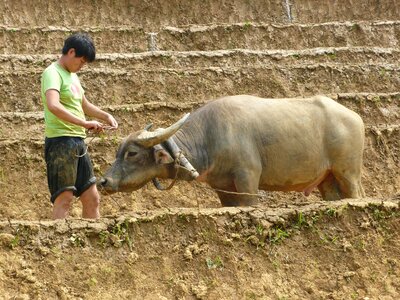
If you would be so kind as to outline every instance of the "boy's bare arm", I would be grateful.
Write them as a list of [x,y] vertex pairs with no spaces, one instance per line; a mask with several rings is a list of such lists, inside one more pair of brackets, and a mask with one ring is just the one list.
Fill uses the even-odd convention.
[[111,127],[116,129],[118,127],[118,123],[117,122],[112,115],[102,110],[87,100],[85,96],[83,96],[82,107],[85,114],[91,117],[93,117],[104,121],[108,123]]
[[84,128],[96,131],[102,131],[102,124],[97,121],[87,121],[76,116],[70,112],[66,109],[64,107],[60,102],[59,91],[52,89],[46,91],[45,95],[48,109],[52,113],[57,117],[62,120],[76,125],[84,127]]

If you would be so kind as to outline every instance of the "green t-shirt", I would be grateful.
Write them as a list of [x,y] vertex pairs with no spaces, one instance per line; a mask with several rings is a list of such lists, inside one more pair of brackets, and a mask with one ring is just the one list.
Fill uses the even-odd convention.
[[81,85],[78,77],[75,73],[71,73],[66,70],[57,62],[53,62],[50,66],[48,66],[42,74],[41,81],[41,95],[44,106],[45,126],[45,136],[50,138],[63,136],[86,137],[85,128],[62,120],[57,117],[48,110],[45,94],[47,90],[52,89],[57,90],[60,94],[60,103],[70,112],[81,119],[85,119],[85,117],[82,106],[82,102],[84,91]]

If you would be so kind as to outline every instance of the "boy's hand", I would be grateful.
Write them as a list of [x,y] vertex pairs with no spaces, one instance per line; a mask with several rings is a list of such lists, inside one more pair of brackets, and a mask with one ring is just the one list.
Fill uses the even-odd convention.
[[94,120],[92,121],[85,121],[84,127],[90,131],[95,132],[93,133],[98,133],[103,131],[103,124],[102,124],[99,122]]
[[109,124],[111,128],[109,129],[116,129],[118,128],[118,124],[114,117],[112,115],[108,114],[106,119],[105,121]]

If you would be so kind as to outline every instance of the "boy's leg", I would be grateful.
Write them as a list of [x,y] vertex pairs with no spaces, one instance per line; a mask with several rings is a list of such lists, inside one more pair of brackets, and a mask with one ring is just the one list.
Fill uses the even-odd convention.
[[58,195],[54,202],[52,215],[53,219],[63,219],[67,217],[73,200],[73,191],[69,190],[67,190]]
[[80,196],[80,199],[82,203],[82,218],[98,219],[100,216],[99,208],[100,204],[100,196],[98,192],[96,184],[92,184],[89,188],[84,191]]
[[74,194],[77,190],[75,186],[76,176],[78,163],[78,159],[76,156],[78,152],[77,138],[69,137],[59,137],[55,138],[46,138],[45,143],[45,157],[47,169],[47,174],[48,184],[51,195],[50,199],[53,204],[53,210],[52,214],[54,219],[59,219],[67,217],[72,203]]
[[96,182],[96,178],[94,175],[93,166],[88,152],[87,151],[87,147],[84,142],[84,140],[80,140],[80,155],[78,163],[77,174],[77,179],[75,183],[77,190],[75,196],[79,197],[82,203],[82,217],[85,218],[96,219],[100,217],[99,207],[100,203],[100,196],[97,189]]

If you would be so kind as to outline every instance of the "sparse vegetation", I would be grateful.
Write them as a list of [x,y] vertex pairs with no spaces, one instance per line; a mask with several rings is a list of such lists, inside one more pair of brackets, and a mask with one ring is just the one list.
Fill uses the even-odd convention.
[[352,31],[356,31],[361,30],[361,28],[360,24],[356,23],[352,24],[350,31],[351,30]]
[[301,55],[299,54],[292,54],[292,57],[296,59],[300,59],[301,57]]
[[329,207],[331,208],[327,208],[325,211],[325,214],[330,217],[337,217],[337,212],[336,208]]
[[115,247],[122,247],[125,243],[132,252],[133,242],[130,236],[129,223],[127,219],[122,222],[116,224],[107,230],[100,231],[98,235],[98,245],[102,247],[102,248],[106,248],[107,246],[111,245]]
[[20,238],[17,234],[10,242],[10,247],[13,249],[18,246],[19,246]]
[[287,231],[279,227],[276,227],[271,230],[268,235],[268,241],[272,244],[278,244],[280,243],[290,236],[290,233]]
[[337,53],[333,52],[329,52],[325,55],[329,56],[327,57],[333,60],[337,58]]
[[244,24],[244,28],[247,29],[251,27],[252,27],[252,23],[250,21],[246,21]]
[[257,224],[256,228],[256,232],[258,236],[259,235],[262,236],[264,232],[264,228],[261,224]]
[[209,270],[210,269],[221,269],[225,266],[224,265],[220,256],[216,256],[214,259],[210,258],[207,258],[206,260],[206,264]]
[[295,225],[294,226],[295,228],[300,229],[303,227],[308,226],[308,223],[303,213],[301,212],[297,214],[297,221]]
[[110,233],[107,231],[101,231],[99,234],[99,242],[98,242],[101,247],[104,248],[108,246],[109,241],[109,237]]
[[381,68],[379,73],[381,77],[383,77],[387,76],[388,71],[384,68]]
[[184,223],[189,223],[190,221],[190,216],[185,214],[180,214],[182,213],[178,214],[178,220],[179,220]]
[[128,220],[124,220],[122,223],[118,223],[113,227],[111,231],[110,238],[112,242],[113,245],[117,247],[123,244],[126,244],[131,251],[132,249],[133,243],[130,236],[129,231],[129,225]]
[[24,246],[29,243],[32,233],[30,227],[27,227],[22,225],[18,225],[14,230],[13,235],[14,236],[11,240],[9,245],[11,249],[13,249],[19,246]]
[[79,234],[73,233],[70,238],[70,242],[71,242],[73,246],[78,247],[84,247],[86,245],[85,238]]

